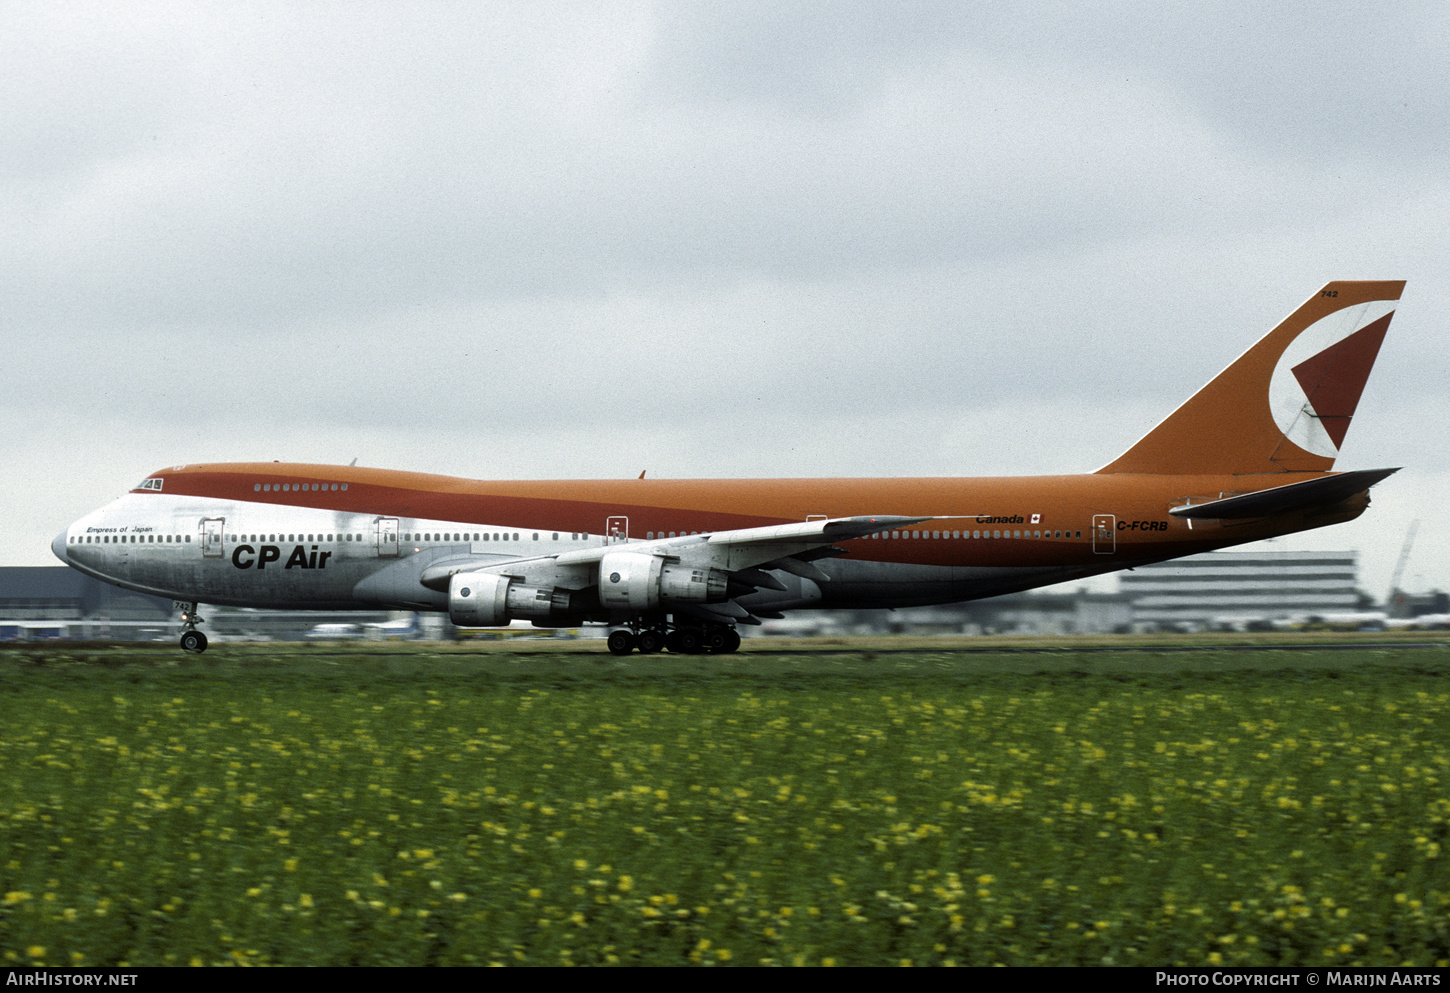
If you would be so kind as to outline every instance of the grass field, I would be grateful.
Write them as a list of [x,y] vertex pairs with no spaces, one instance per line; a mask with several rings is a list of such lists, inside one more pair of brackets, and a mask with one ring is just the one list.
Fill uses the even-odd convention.
[[1246,651],[1202,641],[1131,652],[1141,643],[1003,643],[1052,651],[965,654],[931,641],[889,653],[899,642],[827,645],[828,652],[756,650],[728,658],[615,657],[549,646],[216,646],[199,660],[163,650],[70,646],[0,652],[0,950],[14,964],[1145,964],[1446,964],[1450,957],[1450,651],[1374,646],[1347,651]]

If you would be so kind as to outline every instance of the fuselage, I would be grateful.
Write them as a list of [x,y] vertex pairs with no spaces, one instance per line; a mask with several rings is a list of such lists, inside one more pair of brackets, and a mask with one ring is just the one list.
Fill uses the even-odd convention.
[[614,545],[827,518],[882,514],[933,518],[918,525],[845,541],[812,563],[817,579],[781,574],[783,590],[758,590],[738,602],[775,611],[803,607],[891,607],[956,602],[1022,590],[1352,519],[1369,502],[1364,495],[1327,507],[1241,522],[1184,520],[1169,514],[1170,509],[1325,475],[1321,473],[1268,473],[1256,476],[1113,474],[986,478],[494,482],[350,467],[252,463],[180,466],[155,473],[126,495],[74,523],[54,541],[57,555],[77,569],[118,586],[179,600],[254,607],[448,610],[448,591],[421,582],[430,563],[466,559],[480,566]]

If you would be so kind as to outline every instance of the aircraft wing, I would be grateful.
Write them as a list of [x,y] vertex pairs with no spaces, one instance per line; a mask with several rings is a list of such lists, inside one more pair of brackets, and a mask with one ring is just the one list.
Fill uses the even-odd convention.
[[654,556],[693,566],[724,570],[749,588],[771,587],[776,581],[756,568],[762,564],[825,582],[826,574],[809,565],[808,559],[842,553],[829,547],[835,542],[849,540],[934,519],[930,517],[881,516],[859,516],[792,523],[651,540],[614,543],[562,553],[481,564],[475,559],[456,557],[429,566],[420,577],[422,584],[434,589],[447,589],[451,575],[468,571],[482,571],[516,576],[542,582],[546,576],[555,583],[577,589],[595,584],[598,563],[608,555],[622,551]]
[[828,519],[711,533],[705,536],[711,546],[750,546],[783,542],[788,543],[806,542],[816,544],[855,539],[886,530],[905,527],[934,518],[927,517],[859,516],[846,518]]
[[1266,517],[1281,513],[1336,503],[1367,489],[1396,472],[1397,468],[1338,473],[1200,504],[1192,504],[1173,508],[1168,512],[1175,517],[1191,519],[1240,519]]

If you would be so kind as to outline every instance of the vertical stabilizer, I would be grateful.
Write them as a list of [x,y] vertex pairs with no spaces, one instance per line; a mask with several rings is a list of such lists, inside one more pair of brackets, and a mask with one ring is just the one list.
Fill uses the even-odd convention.
[[1098,471],[1102,473],[1233,474],[1331,470],[1404,286],[1404,281],[1336,281],[1324,287],[1120,457]]

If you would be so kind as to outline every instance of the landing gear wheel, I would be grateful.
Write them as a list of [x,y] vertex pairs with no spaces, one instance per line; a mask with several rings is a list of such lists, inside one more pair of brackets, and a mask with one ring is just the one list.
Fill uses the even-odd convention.
[[202,623],[204,619],[197,614],[197,602],[174,600],[173,607],[180,611],[180,618],[186,629],[180,637],[179,642],[181,649],[189,653],[198,654],[205,651],[208,643],[206,636],[196,629],[198,624]]
[[631,653],[636,646],[636,637],[629,631],[621,629],[610,633],[607,640],[608,649],[614,654],[622,656]]
[[637,645],[640,654],[652,654],[661,650],[664,646],[665,640],[660,631],[646,629],[638,634]]
[[702,641],[702,632],[693,628],[682,628],[673,633],[677,636],[679,646],[678,651],[684,654],[697,654],[703,650]]
[[713,628],[704,632],[702,643],[704,648],[713,653],[725,652],[728,641],[727,632],[725,628]]
[[725,653],[731,653],[735,652],[739,649],[741,642],[741,635],[733,628],[727,630],[725,644],[720,650]]

